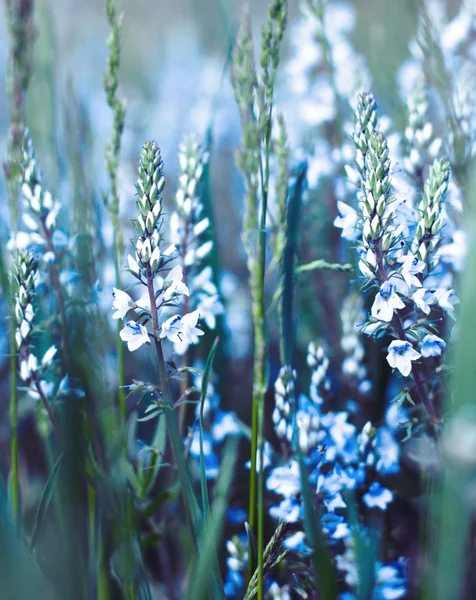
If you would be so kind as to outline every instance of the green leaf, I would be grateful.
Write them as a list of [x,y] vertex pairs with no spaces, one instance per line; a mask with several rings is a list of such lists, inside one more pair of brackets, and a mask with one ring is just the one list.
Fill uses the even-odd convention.
[[304,508],[304,521],[306,534],[309,544],[313,550],[311,557],[315,586],[319,593],[319,597],[323,600],[336,600],[338,596],[337,579],[330,554],[321,527],[318,512],[315,505],[315,498],[309,482],[307,469],[302,452],[302,451],[297,443],[297,452],[300,469],[301,484]]
[[60,454],[47,481],[41,496],[36,515],[30,543],[30,550],[33,551],[37,538],[40,529],[52,500],[56,486],[62,462],[63,454]]
[[282,293],[281,316],[281,327],[282,331],[281,340],[281,358],[282,364],[292,366],[292,361],[294,344],[293,303],[295,270],[294,272],[295,257],[298,251],[300,215],[303,194],[305,189],[307,170],[307,163],[302,163],[298,168],[298,172],[296,181],[290,193],[289,201],[287,209],[286,230],[286,243],[283,255],[282,266]]
[[203,446],[203,418],[204,404],[206,399],[209,379],[218,344],[219,339],[216,337],[208,356],[202,378],[201,387],[201,392],[199,412],[199,425],[200,447],[200,475],[202,504],[202,508],[205,520],[207,519],[210,511],[206,478],[205,461]]
[[[198,600],[204,597],[210,584],[210,580],[213,574],[216,557],[216,548],[222,529],[225,514],[228,503],[228,496],[232,481],[237,454],[237,439],[229,438],[224,449],[223,458],[215,490],[215,498],[207,524],[202,530],[199,542],[200,551],[188,579],[188,586],[186,600]],[[219,589],[215,587],[215,597],[224,598],[224,588]]]
[[162,460],[166,447],[167,435],[165,419],[159,416],[156,430],[152,444],[154,454],[152,458],[151,464],[147,470],[142,489],[142,497],[145,497],[151,490],[155,482]]

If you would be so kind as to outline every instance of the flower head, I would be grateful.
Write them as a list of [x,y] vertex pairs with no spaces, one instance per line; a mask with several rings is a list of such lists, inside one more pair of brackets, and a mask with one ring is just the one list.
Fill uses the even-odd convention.
[[116,288],[113,288],[113,295],[114,299],[112,309],[117,311],[112,315],[112,319],[123,319],[126,315],[129,310],[135,306],[135,305],[130,296],[125,292]]
[[426,264],[417,257],[412,254],[407,254],[409,255],[405,256],[402,262],[402,266],[400,272],[403,278],[409,287],[413,286],[416,287],[421,287],[422,285],[420,281],[416,275],[423,272],[426,266]]
[[405,304],[397,294],[393,285],[389,281],[385,281],[381,286],[379,291],[376,296],[371,310],[371,314],[373,317],[382,321],[389,322],[392,320],[394,310],[400,309],[405,307]]
[[389,490],[380,485],[378,482],[373,482],[370,487],[368,492],[363,496],[363,500],[368,508],[377,508],[383,511],[387,509],[388,504],[392,503],[393,497],[393,493]]
[[439,337],[435,335],[429,334],[424,337],[420,345],[421,352],[422,356],[426,358],[432,356],[437,356],[441,355],[442,350],[446,347],[446,342]]
[[189,296],[189,292],[188,288],[182,280],[183,278],[183,271],[181,266],[177,265],[171,270],[165,279],[164,286],[163,301],[166,302],[170,301],[173,298],[178,296],[183,295]]
[[131,352],[136,350],[145,343],[149,343],[150,339],[146,327],[134,321],[128,321],[125,325],[124,329],[120,330],[120,336],[123,341],[127,342],[128,348]]
[[337,203],[339,214],[335,219],[333,223],[335,227],[342,228],[342,237],[348,240],[352,241],[356,240],[359,234],[359,231],[356,227],[358,219],[357,213],[351,206],[339,200]]
[[160,338],[166,338],[175,343],[183,343],[181,342],[196,343],[198,340],[198,336],[204,335],[204,332],[196,326],[200,315],[198,311],[194,311],[183,316],[177,315],[171,317],[162,324]]
[[387,361],[392,368],[397,368],[403,376],[407,377],[410,374],[412,366],[412,361],[418,360],[421,356],[421,354],[414,350],[412,345],[409,341],[395,340],[389,344],[388,350]]

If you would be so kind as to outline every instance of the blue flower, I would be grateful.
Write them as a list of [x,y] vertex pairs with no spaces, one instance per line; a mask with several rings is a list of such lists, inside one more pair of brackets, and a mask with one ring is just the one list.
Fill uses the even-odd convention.
[[421,354],[425,357],[437,356],[441,355],[442,350],[446,347],[445,341],[435,335],[429,334],[424,337],[420,345]]
[[271,516],[280,520],[290,523],[295,523],[302,518],[302,508],[299,502],[295,498],[291,497],[292,498],[286,498],[277,506],[271,507],[270,512],[269,510]]
[[393,498],[393,493],[389,490],[380,485],[378,482],[373,482],[370,487],[368,492],[363,496],[363,500],[368,508],[378,508],[384,511],[387,509],[388,504],[392,502]]

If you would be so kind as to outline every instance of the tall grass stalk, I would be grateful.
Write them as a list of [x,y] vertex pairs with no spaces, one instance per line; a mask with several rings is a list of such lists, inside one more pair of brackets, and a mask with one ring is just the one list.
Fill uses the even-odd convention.
[[[119,219],[119,211],[120,201],[118,187],[118,174],[121,146],[121,140],[124,129],[126,104],[124,99],[120,98],[118,94],[118,79],[120,64],[122,15],[118,16],[113,0],[106,0],[106,11],[111,30],[108,42],[109,52],[104,79],[104,87],[108,104],[113,112],[113,127],[111,140],[107,144],[105,153],[106,163],[110,181],[110,194],[103,193],[103,198],[113,226],[113,251],[116,289],[121,289],[121,262],[124,251],[124,242]],[[119,336],[121,325],[118,321],[116,335],[116,346],[118,370],[118,399],[121,422],[124,423],[126,415],[124,351],[124,345]]]
[[[242,148],[238,154],[238,164],[245,178],[246,187],[245,210],[243,229],[243,240],[248,259],[249,278],[251,293],[254,336],[254,348],[251,457],[249,507],[249,526],[254,532],[257,524],[258,600],[264,597],[264,477],[263,473],[264,423],[264,403],[267,386],[267,356],[265,292],[267,226],[273,108],[274,85],[279,59],[279,51],[286,23],[287,6],[284,0],[273,0],[269,6],[267,26],[263,27],[260,62],[261,70],[259,78],[254,65],[253,44],[249,21],[244,19],[235,45],[232,74],[235,96],[240,112],[243,139]],[[254,569],[249,551],[248,580]]]

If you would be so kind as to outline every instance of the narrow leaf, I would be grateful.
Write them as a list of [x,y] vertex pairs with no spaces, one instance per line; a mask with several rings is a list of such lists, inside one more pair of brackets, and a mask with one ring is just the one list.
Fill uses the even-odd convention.
[[63,454],[60,454],[47,481],[41,496],[36,515],[30,543],[30,550],[33,551],[37,538],[40,529],[52,500],[56,486],[62,462]]

